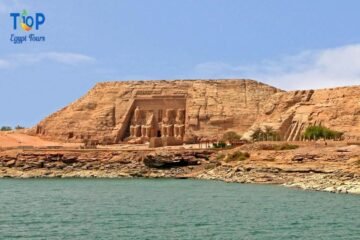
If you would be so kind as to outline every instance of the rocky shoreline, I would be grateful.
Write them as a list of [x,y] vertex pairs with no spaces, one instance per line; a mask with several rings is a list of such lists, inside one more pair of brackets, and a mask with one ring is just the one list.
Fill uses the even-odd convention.
[[310,170],[309,172],[303,171],[286,171],[275,169],[253,169],[248,172],[248,170],[223,167],[199,175],[198,178],[200,179],[219,180],[227,182],[246,183],[274,184],[306,190],[317,191],[323,191],[337,193],[345,193],[360,194],[360,177],[358,176],[348,175],[340,173],[317,173]]
[[[309,190],[342,193],[360,194],[360,146],[321,146],[315,145],[305,146],[292,150],[272,150],[260,144],[250,144],[238,148],[226,150],[156,150],[140,151],[82,150],[0,150],[0,178],[136,178],[140,177],[147,178],[185,178],[219,180],[227,182],[275,184]],[[229,156],[240,153],[247,152],[249,157],[245,159],[229,159]]]

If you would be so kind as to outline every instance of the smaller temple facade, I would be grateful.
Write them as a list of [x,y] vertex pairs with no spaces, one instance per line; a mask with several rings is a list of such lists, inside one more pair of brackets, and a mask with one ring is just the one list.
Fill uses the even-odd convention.
[[142,109],[138,106],[137,106],[134,111],[133,115],[130,122],[129,131],[129,137],[126,139],[128,143],[142,143],[149,142],[152,147],[164,146],[173,145],[179,145],[183,144],[183,140],[185,133],[185,109],[154,109],[150,110]]

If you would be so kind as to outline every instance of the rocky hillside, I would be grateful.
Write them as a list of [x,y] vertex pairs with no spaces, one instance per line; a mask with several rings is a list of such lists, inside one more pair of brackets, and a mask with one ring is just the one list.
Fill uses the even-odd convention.
[[299,140],[303,131],[310,125],[321,125],[345,133],[345,137],[358,141],[360,136],[360,86],[286,92],[256,81],[239,79],[237,80],[192,80],[104,82],[98,84],[85,95],[73,103],[48,117],[42,121],[31,131],[35,134],[53,140],[59,140],[65,142],[83,142],[87,140],[93,140],[99,143],[105,143],[112,144],[121,142],[129,136],[129,126],[135,107],[140,106],[149,110],[153,109],[185,108],[185,140],[194,137],[200,137],[213,138],[221,136],[226,131],[235,131],[247,138],[251,136],[254,129],[270,126],[281,135],[282,140]]
[[45,138],[70,142],[81,142],[88,139],[111,144],[119,142],[125,138],[129,127],[129,123],[135,107],[142,103],[146,108],[157,107],[161,105],[167,106],[178,105],[185,106],[185,133],[187,137],[196,136],[212,137],[223,134],[224,130],[232,130],[242,133],[248,130],[253,123],[259,117],[260,111],[273,95],[282,91],[273,87],[251,80],[177,80],[173,81],[141,81],[107,82],[99,83],[83,97],[43,120],[32,131]]
[[270,126],[274,129],[279,131],[284,140],[299,140],[303,131],[309,126],[314,125],[320,125],[342,132],[344,132],[346,139],[356,141],[360,140],[360,86],[353,86],[351,87],[344,87],[315,90],[300,91],[282,92],[273,95],[262,109],[256,121],[245,136],[249,137],[254,129],[261,127]]

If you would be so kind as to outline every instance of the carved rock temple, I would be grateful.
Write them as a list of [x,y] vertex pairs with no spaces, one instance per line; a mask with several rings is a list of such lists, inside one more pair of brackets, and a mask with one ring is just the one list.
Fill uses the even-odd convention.
[[82,142],[90,140],[100,144],[135,143],[145,143],[149,142],[150,146],[166,146],[194,142],[194,139],[210,138],[219,138],[227,131],[235,131],[246,139],[255,128],[269,126],[280,133],[283,140],[297,140],[306,127],[310,125],[324,125],[338,131],[351,132],[351,134],[360,135],[360,104],[358,100],[360,96],[360,86],[338,88],[287,92],[253,80],[233,79],[231,80],[181,80],[131,81],[103,82],[99,83],[85,95],[69,105],[47,117],[32,129],[32,134],[37,134],[45,138],[69,142]]
[[252,80],[176,80],[174,81],[139,81],[107,82],[99,83],[84,96],[73,103],[48,117],[39,123],[34,129],[35,133],[48,138],[71,142],[81,142],[88,139],[94,140],[99,143],[112,144],[124,142],[135,143],[150,142],[150,145],[175,145],[193,141],[194,137],[216,137],[222,135],[227,130],[233,130],[239,132],[244,132],[254,123],[261,108],[270,97],[281,90]]
[[[129,127],[130,131],[129,137],[127,138],[128,142],[139,143],[149,142],[151,139],[151,145],[155,146],[164,145],[178,145],[182,144],[185,132],[185,100],[180,100],[169,106],[172,101],[166,101],[165,99],[161,99],[151,106],[144,104],[140,110],[140,105],[137,105],[132,116]],[[165,108],[172,106],[174,107],[179,104],[177,109],[173,109]]]

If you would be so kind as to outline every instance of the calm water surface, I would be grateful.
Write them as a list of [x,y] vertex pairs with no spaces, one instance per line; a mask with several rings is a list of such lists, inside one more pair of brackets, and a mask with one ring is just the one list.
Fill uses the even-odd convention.
[[301,191],[282,187],[271,186],[232,184],[213,181],[185,180],[124,180],[74,179],[14,180],[0,180],[0,239],[167,239],[360,239],[360,196]]

